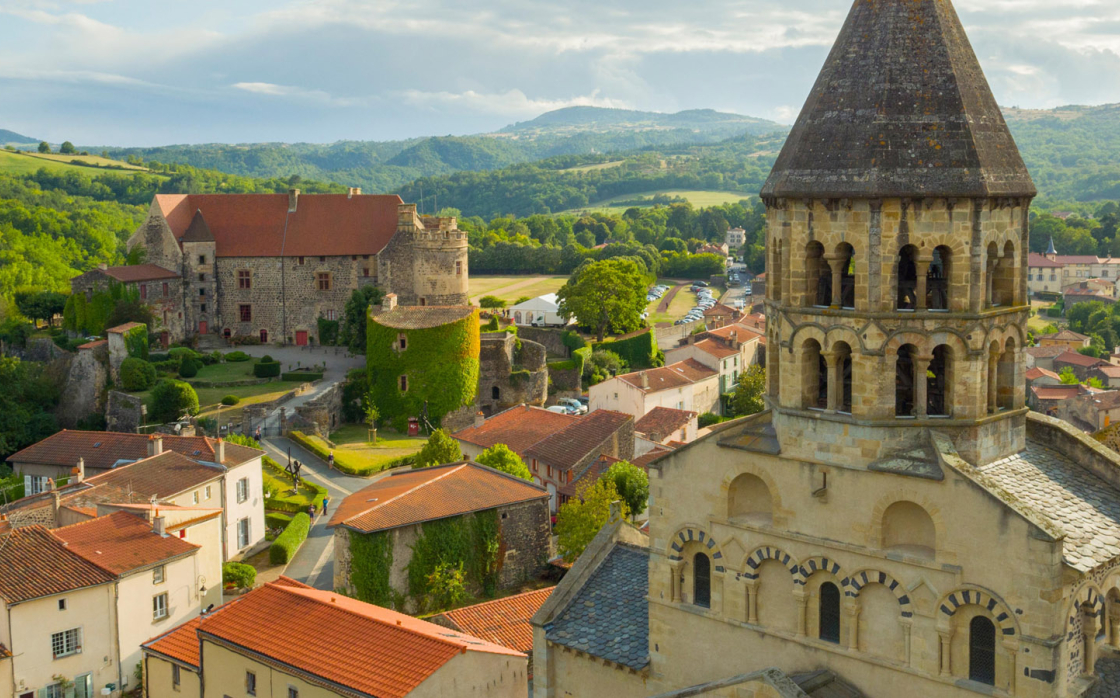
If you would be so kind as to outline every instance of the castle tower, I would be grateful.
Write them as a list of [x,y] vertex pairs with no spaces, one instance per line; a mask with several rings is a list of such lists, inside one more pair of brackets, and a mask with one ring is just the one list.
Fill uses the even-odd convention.
[[964,458],[979,464],[1021,450],[1025,441],[1023,351],[1029,308],[1027,297],[1028,211],[1035,189],[951,3],[943,0],[857,0],[761,194],[768,210],[767,284],[769,399],[774,411],[773,426],[786,457],[867,466],[915,443],[928,428],[949,434]]
[[216,255],[216,241],[201,211],[196,210],[186,231],[181,239],[182,247],[182,271],[184,282],[184,319],[189,334],[206,334],[216,332],[221,323],[218,313]]
[[397,295],[401,305],[455,306],[469,305],[468,248],[467,234],[457,228],[456,217],[418,216],[415,204],[402,204],[398,206],[397,233],[378,257],[378,276],[383,289]]

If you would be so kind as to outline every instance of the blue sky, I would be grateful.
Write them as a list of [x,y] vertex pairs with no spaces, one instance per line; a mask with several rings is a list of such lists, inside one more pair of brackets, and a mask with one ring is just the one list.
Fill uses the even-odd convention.
[[[711,108],[792,122],[850,8],[848,0],[533,0],[0,0],[0,126],[33,137],[91,145],[147,145],[210,142],[385,140],[417,136],[486,132],[564,105],[594,105],[665,111]],[[1115,0],[956,0],[955,4],[1000,104],[1030,107],[1120,102],[1120,3]]]

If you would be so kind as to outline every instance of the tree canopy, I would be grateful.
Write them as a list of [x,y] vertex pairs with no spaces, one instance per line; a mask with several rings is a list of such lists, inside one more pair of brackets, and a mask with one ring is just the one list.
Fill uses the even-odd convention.
[[481,464],[525,480],[532,480],[531,474],[521,457],[504,444],[499,443],[492,446],[476,457],[475,461]]
[[640,468],[626,461],[621,461],[611,465],[602,477],[612,482],[620,498],[626,505],[632,517],[640,515],[648,507],[649,491],[649,481],[647,473]]
[[[612,479],[600,478],[597,482],[586,490],[582,498],[573,498],[561,506],[555,529],[558,536],[558,551],[566,562],[574,562],[609,519],[611,503],[620,499]],[[629,516],[629,510],[622,500],[622,516]]]
[[576,270],[558,293],[561,314],[566,318],[575,317],[582,324],[594,328],[599,342],[603,340],[608,330],[626,332],[637,328],[646,303],[647,277],[645,272],[635,260],[620,258],[589,263]]
[[740,376],[731,400],[732,407],[736,416],[744,416],[758,413],[765,409],[764,396],[766,392],[766,370],[761,366],[756,364],[751,366],[745,371]]
[[440,428],[435,430],[417,455],[413,468],[422,468],[436,466],[455,462],[462,459],[461,449],[457,441],[444,429]]

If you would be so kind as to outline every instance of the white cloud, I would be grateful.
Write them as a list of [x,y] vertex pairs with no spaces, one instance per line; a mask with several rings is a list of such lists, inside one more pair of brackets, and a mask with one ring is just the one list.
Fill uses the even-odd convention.
[[477,112],[507,115],[514,117],[535,116],[547,111],[574,106],[591,106],[611,108],[631,108],[626,102],[602,97],[597,89],[590,94],[563,99],[531,99],[520,90],[514,89],[503,93],[482,93],[471,90],[459,93],[445,92],[427,92],[416,90],[404,90],[400,96],[407,103],[414,106],[430,109],[465,109]]

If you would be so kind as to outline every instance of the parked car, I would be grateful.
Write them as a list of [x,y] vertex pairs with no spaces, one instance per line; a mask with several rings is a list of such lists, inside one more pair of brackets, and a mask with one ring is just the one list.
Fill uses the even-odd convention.
[[694,286],[703,287],[708,287],[710,283],[703,281],[694,281],[693,284]]
[[562,398],[558,400],[558,405],[566,407],[573,411],[576,414],[585,414],[588,410],[588,406],[573,398]]
[[560,414],[575,414],[572,410],[566,406],[558,404],[557,405],[553,405],[546,408],[548,411]]

